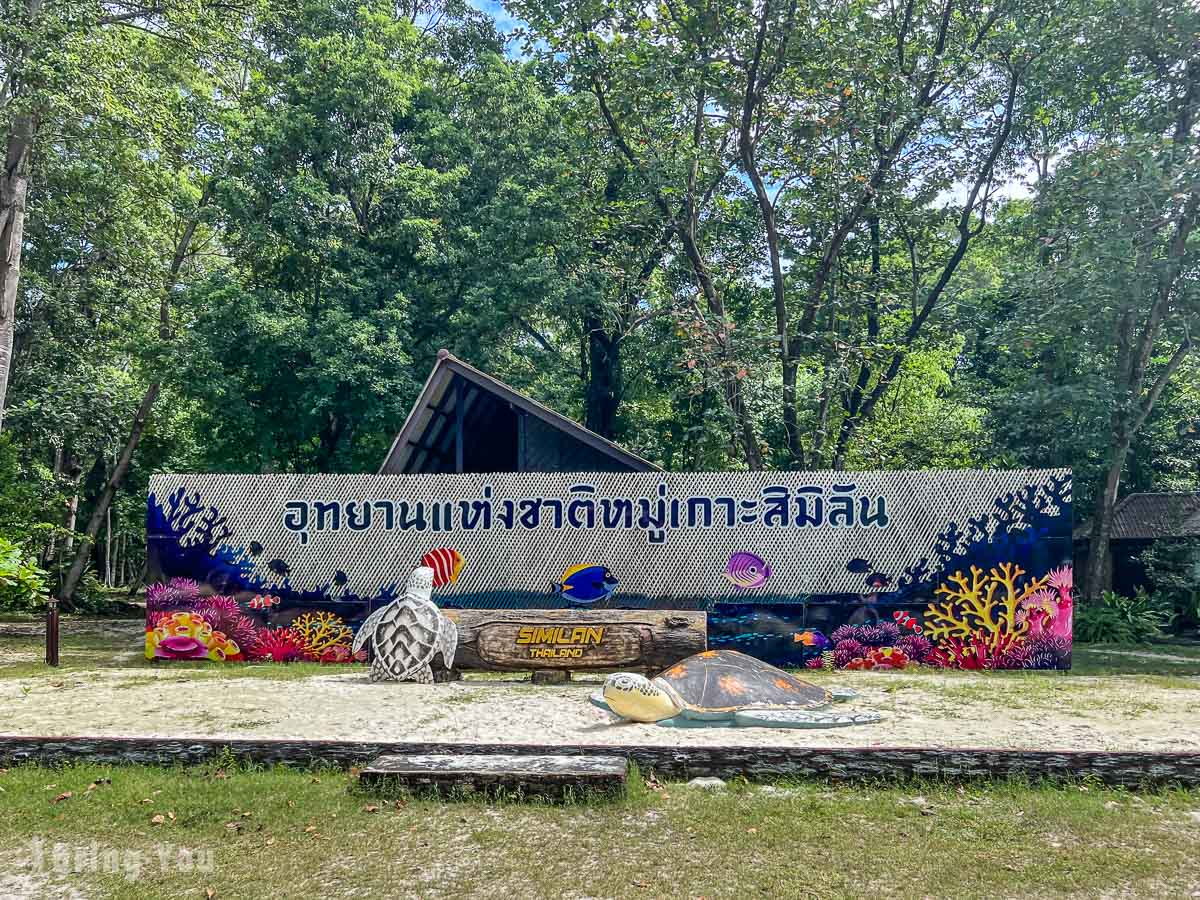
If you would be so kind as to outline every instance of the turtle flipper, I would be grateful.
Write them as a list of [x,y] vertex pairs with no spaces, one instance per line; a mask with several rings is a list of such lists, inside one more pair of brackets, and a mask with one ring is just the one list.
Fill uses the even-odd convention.
[[589,700],[593,705],[610,713],[613,712],[606,700],[605,700],[601,691],[595,691],[589,696]]
[[856,725],[871,724],[881,721],[882,717],[876,713],[843,713],[815,710],[756,710],[751,709],[738,711],[733,714],[734,724],[743,727],[808,728],[830,728]]
[[858,692],[849,688],[828,688],[832,701],[836,703],[846,702],[854,699],[858,697]]
[[379,657],[375,656],[371,660],[368,672],[370,682],[379,682],[391,679],[391,674]]

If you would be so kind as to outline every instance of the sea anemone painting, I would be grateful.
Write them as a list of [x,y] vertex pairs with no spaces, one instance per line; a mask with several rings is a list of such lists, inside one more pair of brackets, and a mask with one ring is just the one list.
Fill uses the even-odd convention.
[[868,648],[859,641],[851,639],[845,639],[835,644],[834,655],[834,663],[837,668],[845,668],[852,660],[865,657]]
[[188,607],[199,597],[200,587],[197,582],[191,579],[178,577],[169,579],[166,583],[156,583],[148,586],[146,592],[146,607],[148,612],[174,610]]
[[933,642],[921,635],[905,635],[896,641],[895,646],[898,650],[903,651],[910,660],[920,663],[925,661],[934,647]]
[[176,612],[160,618],[155,626],[146,632],[145,653],[147,659],[166,659],[170,660],[205,659],[216,661],[235,661],[243,658],[240,646],[220,631],[215,630],[202,616],[188,612]]

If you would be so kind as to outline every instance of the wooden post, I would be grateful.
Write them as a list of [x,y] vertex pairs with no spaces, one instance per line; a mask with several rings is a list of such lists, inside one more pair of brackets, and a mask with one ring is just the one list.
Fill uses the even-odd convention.
[[46,653],[45,660],[47,665],[54,667],[59,666],[59,622],[58,599],[52,596],[48,601],[46,624]]

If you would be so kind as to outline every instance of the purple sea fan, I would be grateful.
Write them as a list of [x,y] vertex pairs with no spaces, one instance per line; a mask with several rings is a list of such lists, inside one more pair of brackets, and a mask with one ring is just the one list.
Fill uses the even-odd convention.
[[1029,669],[1062,669],[1069,668],[1071,660],[1071,642],[1066,638],[1047,635],[1039,635],[1028,640],[1025,645],[1026,657],[1023,663],[1023,667]]
[[844,668],[852,659],[865,657],[868,648],[855,639],[846,639],[837,643],[834,652],[834,664],[836,668]]
[[912,634],[900,637],[893,646],[903,651],[913,662],[924,662],[926,658],[933,650],[933,642],[921,635]]

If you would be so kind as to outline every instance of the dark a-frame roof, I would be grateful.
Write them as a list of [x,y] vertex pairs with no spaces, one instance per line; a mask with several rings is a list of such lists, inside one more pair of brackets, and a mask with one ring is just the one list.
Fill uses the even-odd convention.
[[380,469],[379,474],[524,471],[657,471],[659,467],[593,432],[446,352],[440,349],[434,367]]
[[[1165,492],[1161,493],[1136,493],[1128,495],[1116,504],[1110,540],[1114,541],[1171,538],[1200,537],[1200,492]],[[1074,534],[1075,539],[1089,539],[1093,521],[1089,519],[1076,528]]]

